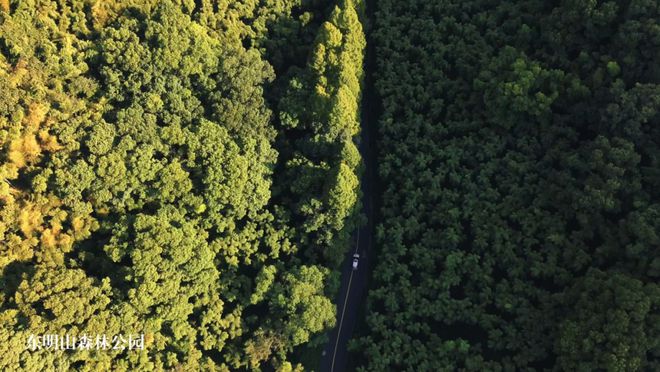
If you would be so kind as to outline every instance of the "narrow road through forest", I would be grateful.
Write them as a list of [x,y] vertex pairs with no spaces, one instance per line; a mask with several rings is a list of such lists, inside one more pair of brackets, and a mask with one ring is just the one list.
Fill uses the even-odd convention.
[[[375,67],[374,49],[370,36],[371,29],[366,29],[367,43],[364,67],[365,71],[361,107],[361,136],[359,148],[363,160],[364,170],[361,177],[362,211],[367,218],[367,223],[359,228],[354,235],[355,245],[348,251],[342,266],[341,286],[336,300],[337,308],[337,320],[335,328],[331,332],[329,341],[324,348],[320,365],[320,372],[341,372],[346,370],[348,359],[347,345],[353,334],[354,329],[358,320],[358,314],[366,298],[367,292],[367,283],[371,261],[372,243],[372,238],[374,234],[374,191],[376,176],[375,166],[376,156],[375,140],[378,108],[378,102],[375,93],[372,73]],[[373,8],[375,1],[367,1],[367,19],[373,20]],[[354,252],[360,254],[358,270],[352,270],[352,260]]]

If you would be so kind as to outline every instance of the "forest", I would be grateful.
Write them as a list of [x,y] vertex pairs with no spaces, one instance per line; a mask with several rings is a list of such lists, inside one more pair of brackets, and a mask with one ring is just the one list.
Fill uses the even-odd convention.
[[[406,0],[0,0],[0,371],[413,371],[617,371],[660,371],[660,4],[655,0]],[[326,367],[318,357],[330,346],[349,349],[347,366]],[[358,264],[350,264],[366,226],[376,226]],[[345,311],[358,320],[356,328],[341,328]],[[363,139],[368,126],[374,153],[364,154]],[[346,307],[349,291],[358,289],[359,303]],[[369,279],[351,289],[355,269]],[[339,344],[339,331],[351,341]]]
[[[1,0],[0,9],[0,311],[0,371],[99,371],[304,370],[295,357],[296,350],[325,342],[325,331],[334,325],[339,260],[349,246],[348,238],[358,221],[360,156],[356,148],[365,38],[362,28],[363,5],[358,0],[318,1],[284,0],[263,1],[157,0],[102,1],[90,0]],[[144,346],[138,350],[25,348],[30,336],[55,335],[142,335]]]
[[660,369],[660,85],[660,3],[654,0],[596,1],[380,0],[377,5],[372,36],[376,51],[375,87],[382,105],[379,129],[378,172],[383,191],[365,324],[351,344],[358,371],[656,371]]

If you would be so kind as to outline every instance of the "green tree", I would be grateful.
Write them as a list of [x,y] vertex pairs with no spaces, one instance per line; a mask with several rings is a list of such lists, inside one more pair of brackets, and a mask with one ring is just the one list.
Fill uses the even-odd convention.
[[608,273],[593,269],[583,278],[575,283],[565,294],[565,302],[572,308],[567,318],[560,322],[556,345],[559,367],[565,369],[573,369],[579,371],[603,370],[610,371],[622,371],[643,370],[649,367],[646,355],[660,346],[655,336],[658,332],[658,310],[660,306],[660,288],[654,284],[644,284],[638,280],[621,273]]

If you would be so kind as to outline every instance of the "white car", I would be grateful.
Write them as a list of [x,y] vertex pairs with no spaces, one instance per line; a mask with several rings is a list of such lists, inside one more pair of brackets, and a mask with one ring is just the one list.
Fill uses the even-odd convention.
[[357,270],[358,266],[359,259],[359,255],[358,253],[354,253],[353,257],[352,266],[353,270]]

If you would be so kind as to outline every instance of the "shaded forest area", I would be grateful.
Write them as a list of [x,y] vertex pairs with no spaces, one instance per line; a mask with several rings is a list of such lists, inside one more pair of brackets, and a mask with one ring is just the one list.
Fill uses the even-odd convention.
[[[363,7],[358,0],[191,1],[1,0],[0,5],[0,339],[0,370],[222,370],[303,370],[292,355],[300,347],[321,344],[335,321],[334,296],[337,290],[339,261],[348,247],[350,233],[358,223],[360,156],[356,148],[364,39],[361,22]],[[144,350],[26,350],[28,336],[47,334],[94,335],[144,334]]]
[[381,221],[377,229],[374,272],[367,304],[366,326],[351,345],[360,371],[654,371],[660,369],[660,217],[660,6],[653,0],[609,1],[469,1],[379,0],[377,5],[373,35],[376,46],[376,89],[384,107],[379,123],[379,175],[384,189]]

